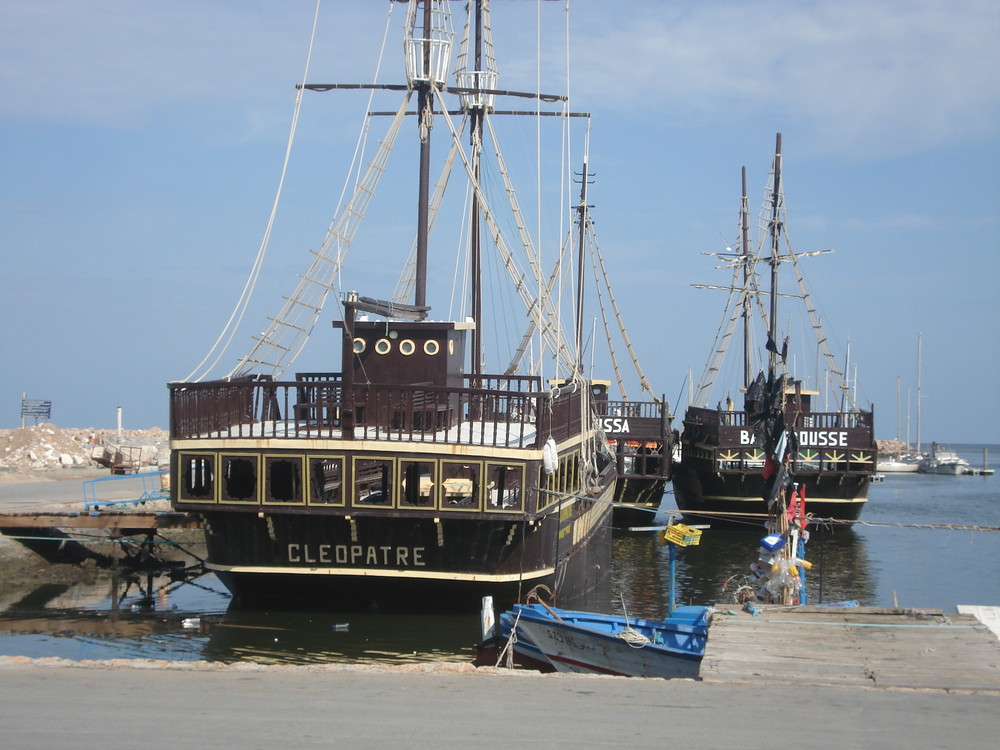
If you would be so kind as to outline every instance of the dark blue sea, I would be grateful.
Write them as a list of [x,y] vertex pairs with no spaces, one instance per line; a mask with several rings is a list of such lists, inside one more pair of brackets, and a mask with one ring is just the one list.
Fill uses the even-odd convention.
[[[0,593],[0,655],[94,659],[129,658],[301,664],[337,662],[392,663],[471,660],[480,637],[480,614],[418,616],[243,610],[231,606],[227,592],[212,575],[176,580],[177,576],[142,574],[121,582],[113,595],[110,585],[45,586],[14,601]],[[954,612],[958,604],[1000,605],[1000,480],[995,476],[952,476],[889,474],[871,487],[868,504],[858,524],[833,531],[814,528],[805,555],[814,565],[807,577],[808,603],[854,600],[862,605],[931,608]],[[615,532],[611,581],[588,605],[592,609],[656,618],[666,615],[669,586],[668,548],[657,546],[654,532]],[[703,531],[700,545],[678,549],[675,586],[678,603],[723,603],[756,557],[763,528]],[[983,467],[984,445],[953,445],[975,467]],[[989,445],[989,459],[1000,461],[1000,445]],[[662,510],[674,509],[673,495],[665,494]],[[650,525],[666,519],[662,512]]]

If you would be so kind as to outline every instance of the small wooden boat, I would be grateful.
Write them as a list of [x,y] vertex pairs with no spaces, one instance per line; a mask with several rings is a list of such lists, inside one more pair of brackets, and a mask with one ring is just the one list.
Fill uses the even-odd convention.
[[515,649],[522,660],[547,663],[558,672],[669,678],[697,678],[707,641],[712,609],[704,606],[675,607],[670,617],[657,621],[555,608],[544,604],[515,605],[500,617],[501,633],[515,632]]

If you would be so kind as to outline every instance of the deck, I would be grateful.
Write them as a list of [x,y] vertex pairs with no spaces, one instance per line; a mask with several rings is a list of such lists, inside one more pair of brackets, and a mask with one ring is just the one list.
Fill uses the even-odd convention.
[[972,614],[945,614],[941,610],[816,606],[789,607],[757,605],[757,617],[733,605],[717,605],[700,674],[705,682],[825,686],[844,686],[1000,693],[1000,639]]

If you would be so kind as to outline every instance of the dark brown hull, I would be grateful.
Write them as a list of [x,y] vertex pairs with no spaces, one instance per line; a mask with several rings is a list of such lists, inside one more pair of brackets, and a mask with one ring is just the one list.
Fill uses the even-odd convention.
[[485,595],[492,595],[500,607],[520,601],[533,586],[543,584],[559,592],[560,602],[577,600],[599,585],[609,571],[610,513],[605,505],[602,511],[593,511],[588,535],[571,545],[573,521],[561,524],[554,515],[535,525],[507,521],[430,519],[371,517],[357,519],[352,533],[351,523],[343,518],[284,514],[262,519],[244,514],[206,513],[209,566],[242,604],[282,604],[348,611],[364,611],[475,608]]
[[[676,503],[687,522],[720,526],[743,526],[764,525],[768,510],[763,498],[764,481],[759,472],[718,474],[693,469],[681,463],[675,464],[672,481]],[[795,481],[806,488],[806,512],[819,519],[834,519],[845,522],[857,521],[866,505],[870,475],[842,475],[828,474],[823,476],[796,476]]]
[[[685,414],[681,461],[672,466],[672,480],[677,506],[688,521],[718,525],[764,524],[768,512],[762,472],[766,457],[746,412],[690,407]],[[805,489],[806,511],[815,518],[846,522],[857,521],[866,505],[868,490],[877,461],[872,412],[841,413],[809,411],[807,401],[800,406],[786,410],[786,424],[790,435],[787,458],[791,479]]]

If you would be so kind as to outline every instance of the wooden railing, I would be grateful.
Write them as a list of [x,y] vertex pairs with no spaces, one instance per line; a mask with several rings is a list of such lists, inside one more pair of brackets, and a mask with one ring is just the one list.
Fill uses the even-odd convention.
[[345,385],[339,373],[305,373],[293,381],[272,381],[266,378],[170,384],[170,431],[172,439],[291,438],[316,437],[335,439],[363,438],[490,446],[536,447],[551,435],[558,442],[580,431],[584,394],[578,389],[539,390],[540,380],[532,377],[486,376],[467,377],[465,381],[490,386],[457,388],[419,384],[401,386],[366,384]]

